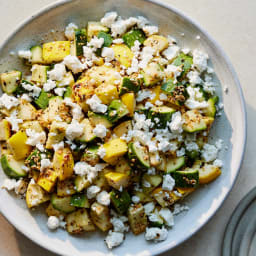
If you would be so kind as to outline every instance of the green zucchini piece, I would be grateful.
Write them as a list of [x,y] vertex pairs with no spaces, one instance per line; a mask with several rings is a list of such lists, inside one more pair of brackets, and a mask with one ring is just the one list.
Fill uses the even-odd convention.
[[192,150],[190,151],[186,150],[186,156],[187,156],[189,160],[194,161],[197,159],[198,159],[200,153],[198,153],[200,152],[196,150]]
[[165,106],[161,106],[157,107],[153,107],[153,108],[149,110],[148,118],[155,124],[154,127],[160,129],[164,128],[167,126],[167,122],[171,121],[172,114],[177,111],[175,109]]
[[112,43],[113,40],[110,34],[103,31],[101,31],[99,32],[97,37],[99,38],[103,38],[104,40],[103,46],[101,47],[110,47]]
[[65,213],[69,213],[75,211],[76,209],[75,207],[70,204],[71,200],[71,196],[64,197],[60,197],[55,194],[53,194],[51,198],[51,203],[52,205],[55,209]]
[[27,172],[26,171],[22,169],[22,165],[24,165],[24,162],[15,160],[13,156],[11,155],[3,154],[1,158],[1,165],[4,172],[8,177],[17,179],[22,177],[26,177],[27,176]]
[[116,210],[119,214],[123,214],[126,213],[131,203],[131,199],[129,193],[125,190],[124,190],[121,192],[117,190],[112,190],[110,193],[110,195],[111,201]]
[[49,97],[47,92],[46,92],[42,89],[40,94],[38,98],[34,100],[35,104],[40,108],[42,109],[46,109],[48,107],[49,103]]
[[112,122],[108,119],[108,116],[101,114],[96,113],[89,111],[88,110],[88,115],[89,119],[92,124],[92,125],[96,126],[97,124],[101,124],[105,126],[107,128],[109,128],[113,126]]
[[93,132],[93,127],[90,122],[89,119],[85,119],[80,123],[84,125],[84,132],[82,136],[77,139],[77,141],[82,142],[87,142],[85,143],[93,141],[96,137],[96,136]]
[[66,86],[66,91],[64,93],[64,97],[63,95],[64,98],[69,97],[73,96],[72,95],[72,89],[69,85],[67,88]]
[[109,30],[108,28],[104,26],[99,22],[89,21],[88,23],[87,30],[87,34],[89,41],[92,37],[93,39],[93,36],[97,36],[100,31],[106,32],[106,34]]
[[169,158],[167,161],[166,168],[166,172],[169,173],[173,172],[179,169],[185,165],[185,157],[183,156],[175,158]]
[[184,188],[197,187],[199,183],[199,171],[197,170],[192,169],[188,169],[188,170],[181,171],[177,171],[172,173],[171,174],[175,181],[175,186],[178,187]]
[[42,47],[38,45],[37,45],[35,46],[34,46],[30,48],[31,54],[32,55],[31,58],[31,62],[32,64],[39,63],[43,63],[43,54]]
[[84,189],[90,185],[90,183],[86,177],[87,176],[76,176],[76,177],[74,181],[74,185],[75,185],[74,187],[77,192],[80,192]]
[[134,29],[130,31],[125,34],[124,34],[122,38],[123,38],[125,44],[130,48],[135,45],[134,44],[134,43],[137,39],[142,45],[146,39],[146,37],[143,31],[139,29]]
[[40,171],[40,168],[42,156],[43,155],[47,158],[51,158],[52,156],[50,152],[50,151],[47,150],[44,152],[43,153],[38,150],[39,149],[34,149],[30,154],[25,161],[25,164],[31,168],[33,170]]
[[146,173],[145,173],[142,178],[142,187],[144,192],[147,193],[151,192],[153,190],[158,186],[161,184],[162,180],[162,176],[157,174],[155,175],[150,175]]
[[129,111],[126,106],[121,100],[113,100],[108,107],[108,118],[111,122],[115,122],[123,117],[129,113]]
[[185,122],[184,122],[183,126],[183,130],[187,132],[191,133],[207,129],[207,124],[203,117],[198,111],[194,110],[190,110],[190,111],[185,112],[185,114],[183,114],[183,118]]
[[47,79],[47,70],[48,72],[50,67],[48,66],[36,64],[35,63],[32,67],[31,72],[32,70],[32,74],[31,81],[32,81],[36,83],[42,84],[46,83]]
[[140,86],[133,81],[129,78],[128,77],[124,77],[122,80],[122,82],[121,86],[119,90],[119,94],[120,96],[128,92],[132,92],[136,93],[140,90]]
[[21,82],[22,74],[20,71],[10,71],[12,72],[2,73],[0,76],[0,82],[2,89],[5,93],[10,94],[14,92],[19,86],[20,82]]
[[208,107],[202,110],[203,113],[207,116],[211,117],[215,117],[216,111],[216,105],[215,105],[218,101],[218,96],[216,96],[211,98],[207,101],[208,103]]
[[97,145],[92,145],[90,146],[86,149],[84,154],[82,156],[81,161],[84,161],[94,166],[96,164],[100,161],[100,158],[97,153],[99,148],[99,146]]
[[148,153],[147,148],[136,143],[132,143],[132,142],[128,144],[128,157],[130,161],[130,165],[133,167],[144,169],[150,168],[149,154]]
[[152,86],[160,82],[164,78],[164,74],[162,70],[160,65],[157,63],[153,62],[151,63],[150,63],[144,68],[142,72],[144,83],[145,86]]
[[193,58],[190,56],[183,53],[182,53],[178,55],[174,60],[172,64],[176,66],[180,66],[183,65],[183,71],[180,76],[182,78],[187,74],[191,67],[193,63]]
[[87,42],[87,40],[86,29],[75,29],[75,38],[74,42],[76,50],[76,56],[83,56],[83,46],[86,46]]
[[72,195],[70,203],[71,206],[82,208],[90,208],[90,206],[89,202],[87,198],[84,194],[76,194]]

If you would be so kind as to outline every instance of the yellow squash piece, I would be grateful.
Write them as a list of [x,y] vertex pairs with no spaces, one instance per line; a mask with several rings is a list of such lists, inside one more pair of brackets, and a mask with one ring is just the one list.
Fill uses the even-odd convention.
[[57,172],[59,179],[60,180],[64,180],[72,176],[73,175],[74,161],[72,153],[69,148],[64,148],[56,151],[55,151],[53,159],[53,169]]
[[125,121],[120,124],[113,129],[114,134],[118,137],[120,138],[121,137],[125,134],[127,134],[129,130],[132,130],[132,121],[130,120],[126,121]]
[[13,155],[16,160],[20,160],[26,158],[29,154],[31,150],[31,146],[26,144],[27,138],[28,140],[26,133],[22,131],[20,131],[10,137],[7,142],[9,148]]
[[37,184],[41,187],[42,187],[45,191],[50,192],[52,191],[56,183],[58,175],[54,170],[50,169],[46,169],[46,170],[40,172],[39,179],[38,177]]
[[105,149],[106,153],[103,159],[105,161],[109,163],[113,158],[122,156],[123,155],[127,152],[127,146],[126,142],[118,138],[116,139],[114,139],[104,144],[103,147]]
[[150,47],[154,49],[156,53],[159,52],[160,52],[167,48],[169,44],[168,39],[165,37],[157,35],[153,35],[149,37],[144,41],[144,45]]
[[48,193],[41,188],[38,184],[31,182],[30,182],[27,189],[26,196],[26,201],[28,208],[31,208],[39,205],[51,199]]
[[214,180],[219,176],[221,175],[221,171],[219,167],[212,165],[205,164],[202,168],[199,169],[199,183],[201,184],[205,184],[209,183]]
[[127,108],[129,112],[129,116],[133,117],[132,116],[134,115],[134,111],[136,103],[135,96],[133,92],[128,92],[130,93],[127,93],[121,96],[121,100],[125,105]]
[[0,141],[5,141],[9,139],[11,135],[11,126],[9,122],[7,120],[3,119],[0,123]]
[[40,121],[26,121],[21,124],[21,129],[25,130],[27,129],[31,129],[38,133],[43,132],[43,129],[39,122]]
[[118,99],[118,94],[117,87],[113,85],[109,84],[104,84],[103,82],[103,84],[99,86],[95,89],[95,93],[102,102],[104,104],[110,104],[111,101],[115,99]]
[[109,185],[118,190],[122,187],[123,188],[127,187],[129,182],[129,176],[126,174],[124,173],[110,172],[106,174],[105,173],[105,178],[106,178]]
[[131,66],[132,60],[134,55],[132,51],[131,51],[129,47],[123,44],[118,44],[120,45],[115,44],[117,45],[113,45],[112,48],[114,50],[115,58],[119,61],[121,65],[125,66],[127,68]]
[[162,207],[166,207],[170,206],[179,200],[180,200],[181,197],[177,196],[173,191],[165,191],[161,188],[156,188],[152,193],[152,194],[155,199]]
[[149,90],[153,93],[151,94],[155,94],[154,98],[150,99],[149,98],[149,102],[153,104],[158,100],[160,100],[160,94],[164,92],[161,90],[161,86],[156,86],[153,88]]
[[70,54],[70,41],[53,41],[55,42],[51,42],[43,44],[43,58],[46,63],[59,62],[63,60],[66,56]]

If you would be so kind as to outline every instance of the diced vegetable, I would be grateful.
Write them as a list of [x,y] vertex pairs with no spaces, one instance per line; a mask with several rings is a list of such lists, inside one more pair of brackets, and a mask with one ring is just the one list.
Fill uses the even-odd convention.
[[48,93],[43,90],[41,90],[41,92],[38,98],[34,100],[35,104],[40,108],[42,109],[46,109],[48,107],[49,103],[49,98]]
[[131,199],[129,193],[125,190],[124,190],[121,192],[117,190],[112,190],[110,193],[110,195],[111,201],[116,210],[119,214],[123,214],[126,213],[131,203]]
[[45,191],[50,192],[52,192],[55,185],[57,181],[57,177],[58,177],[57,173],[51,169],[46,169],[41,172],[40,173],[39,178],[38,176],[37,184],[42,187]]
[[110,172],[104,175],[107,180],[108,184],[114,188],[119,190],[121,187],[123,188],[127,187],[129,180],[129,176],[127,174],[114,172]]
[[60,197],[55,194],[52,194],[51,199],[51,203],[52,205],[55,209],[65,213],[69,213],[75,211],[76,208],[70,204],[71,200],[71,196],[64,197]]
[[150,166],[149,157],[148,153],[147,148],[136,143],[129,143],[128,148],[128,156],[130,161],[130,165],[133,167],[135,166],[138,168],[143,168],[141,169],[149,168]]
[[181,66],[182,64],[183,70],[183,71],[181,75],[181,77],[183,77],[187,74],[191,67],[193,63],[193,58],[190,56],[183,53],[180,53],[180,55],[174,59],[173,64],[173,65],[177,66]]
[[142,45],[146,39],[145,35],[143,31],[139,29],[133,29],[135,30],[131,30],[125,34],[124,34],[122,38],[123,38],[125,44],[130,48],[135,45],[134,44],[134,43],[137,39]]
[[183,114],[184,123],[183,125],[183,129],[187,132],[191,133],[207,129],[207,124],[205,120],[201,114],[196,110],[189,110]]
[[157,174],[155,175],[150,175],[146,173],[145,173],[142,178],[142,186],[143,190],[145,193],[149,193],[153,190],[158,186],[161,184],[162,180],[162,176]]
[[75,32],[75,38],[74,42],[76,50],[76,55],[79,56],[83,56],[83,46],[86,46],[87,42],[87,40],[86,29],[76,29]]
[[103,31],[101,31],[99,32],[97,37],[99,38],[103,38],[104,40],[103,47],[107,47],[111,46],[113,40],[110,34],[107,33]]
[[131,93],[127,93],[121,96],[121,100],[124,105],[125,105],[129,112],[129,116],[133,117],[132,116],[134,115],[134,111],[136,103],[136,101],[135,96],[133,92],[129,92]]
[[84,133],[80,138],[79,136],[78,141],[83,142],[89,142],[93,141],[96,137],[96,136],[93,132],[93,127],[90,122],[89,119],[85,119],[80,123],[84,125]]
[[147,86],[152,86],[156,84],[161,81],[164,77],[164,74],[162,70],[161,69],[160,65],[154,62],[150,63],[144,68],[142,73],[144,81],[144,85]]
[[118,92],[116,86],[109,84],[103,84],[101,85],[95,89],[95,93],[102,102],[104,104],[109,104],[112,100],[117,99],[118,99]]
[[134,55],[132,51],[129,48],[129,47],[123,44],[119,44],[121,45],[113,45],[112,48],[113,49],[115,54],[115,58],[119,61],[121,65],[125,66],[127,68],[131,66],[132,60]]
[[89,119],[92,125],[95,126],[99,124],[101,124],[105,126],[107,128],[109,128],[113,126],[112,122],[109,119],[108,121],[108,117],[105,115],[100,114],[91,112],[89,110],[88,115]]
[[213,165],[205,164],[203,167],[198,169],[199,171],[199,183],[202,184],[206,184],[211,182],[217,178],[217,177],[221,175],[221,171],[219,167]]
[[152,193],[153,196],[156,201],[163,207],[167,207],[172,205],[179,200],[180,200],[180,197],[175,194],[174,192],[170,191],[165,191],[161,188],[156,188]]
[[197,187],[199,183],[199,174],[198,170],[190,169],[191,170],[177,171],[172,173],[172,177],[174,178],[176,186],[179,187],[185,188],[190,187]]
[[89,41],[92,37],[93,39],[93,36],[97,36],[98,35],[100,31],[107,32],[108,32],[109,29],[101,24],[100,22],[89,21],[88,24],[87,30],[87,34]]
[[167,161],[166,168],[166,172],[169,173],[173,172],[179,169],[185,165],[185,157],[183,156],[175,158],[169,158]]
[[71,198],[70,204],[73,206],[80,208],[90,208],[90,205],[88,200],[86,196],[84,195],[86,194],[74,194]]
[[130,205],[128,212],[128,218],[131,229],[134,234],[137,235],[145,231],[147,226],[147,218],[145,213],[144,208],[141,204]]
[[58,181],[57,186],[57,195],[61,197],[69,196],[75,194],[76,192],[75,188],[74,187],[74,183],[73,179],[67,179],[60,181],[60,180]]
[[35,107],[31,104],[25,100],[21,100],[20,104],[17,109],[18,111],[18,115],[17,115],[19,119],[21,119],[25,121],[26,120],[32,120],[36,118],[36,114],[37,114]]
[[35,46],[34,46],[30,48],[31,54],[31,63],[34,64],[42,64],[44,62],[43,59],[43,51],[41,46],[37,45]]
[[18,87],[21,81],[22,75],[23,74],[19,71],[13,71],[9,72],[0,74],[0,83],[3,91],[9,94],[13,93]]
[[75,186],[74,187],[77,192],[81,192],[84,189],[88,187],[89,187],[90,183],[88,179],[87,180],[86,176],[76,176],[75,180],[74,181]]
[[150,47],[154,49],[156,53],[159,52],[160,52],[167,48],[169,44],[168,39],[165,37],[157,35],[153,35],[149,37],[144,41],[144,45]]
[[119,138],[123,136],[123,135],[128,133],[128,131],[132,129],[132,124],[130,120],[126,121],[125,121],[120,124],[113,129],[114,134],[118,137],[119,137]]
[[7,141],[11,136],[11,126],[9,122],[6,120],[4,119],[0,121],[0,141]]
[[37,83],[38,83],[42,85],[45,83],[46,83],[47,79],[47,71],[49,70],[49,66],[42,65],[36,64],[35,63],[32,67],[31,72],[32,70],[32,74],[31,81]]
[[120,96],[128,92],[132,92],[137,93],[140,89],[140,85],[139,85],[133,81],[129,78],[128,77],[124,77],[122,80],[122,82],[121,86],[119,90],[119,94]]
[[108,118],[111,122],[115,122],[123,117],[129,113],[129,111],[126,105],[120,100],[113,100],[110,104],[108,108]]
[[86,162],[93,166],[98,163],[100,159],[97,153],[99,148],[99,146],[97,145],[92,145],[88,147],[85,152],[82,156],[81,161],[85,161]]

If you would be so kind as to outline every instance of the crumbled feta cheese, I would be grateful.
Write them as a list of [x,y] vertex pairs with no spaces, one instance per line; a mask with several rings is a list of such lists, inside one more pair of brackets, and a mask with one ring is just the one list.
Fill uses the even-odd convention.
[[7,190],[10,191],[14,189],[16,185],[16,181],[15,179],[11,179],[8,178],[4,179],[4,181],[2,185],[2,188]]
[[198,71],[190,71],[187,75],[188,80],[189,78],[189,83],[193,86],[199,84],[203,83],[202,82],[202,79],[200,78],[199,73]]
[[104,38],[99,38],[95,36],[94,36],[87,45],[87,46],[91,47],[89,46],[93,47],[94,52],[95,50],[101,48],[103,46],[104,42]]
[[44,131],[40,132],[36,132],[35,130],[31,129],[26,129],[26,134],[28,137],[27,141],[26,142],[27,145],[35,146],[40,143],[40,144],[44,144],[46,140],[46,133]]
[[147,90],[143,89],[145,90],[140,90],[138,93],[136,100],[138,102],[144,101],[143,100],[148,98],[153,99],[155,97],[155,93],[151,93],[153,92],[149,90]]
[[84,125],[79,123],[77,120],[73,119],[71,123],[67,126],[66,133],[66,138],[70,140],[70,141],[74,140],[74,139],[79,137],[83,134],[84,130]]
[[109,249],[113,249],[111,248],[118,246],[123,242],[124,238],[124,234],[119,232],[114,232],[110,230],[107,236],[105,241]]
[[193,66],[197,68],[200,72],[202,72],[207,69],[207,62],[208,58],[209,58],[207,54],[197,49],[196,48],[193,52]]
[[16,110],[12,112],[10,116],[11,117],[6,117],[5,119],[11,124],[12,130],[17,132],[18,130],[19,132],[19,124],[24,122],[23,121],[22,119],[18,119],[17,116],[17,112]]
[[50,91],[56,87],[56,85],[55,81],[51,80],[47,80],[46,84],[45,82],[43,86],[44,91],[48,92],[49,91]]
[[29,91],[29,96],[33,97],[37,97],[39,96],[41,92],[41,88],[35,85],[31,85],[27,83],[23,82],[22,84],[21,82],[22,87],[26,90]]
[[122,38],[116,38],[118,39],[114,39],[113,42],[115,44],[122,44],[124,42]]
[[104,147],[100,147],[97,152],[97,153],[100,157],[102,159],[105,157],[106,153],[106,151]]
[[157,242],[159,241],[163,241],[166,240],[166,239],[168,235],[168,231],[163,227],[161,229],[156,227],[151,227],[153,228],[146,228],[145,239],[148,240],[153,240]]
[[69,23],[67,27],[66,25],[65,31],[65,35],[67,38],[67,39],[71,41],[74,40],[75,36],[75,29],[78,29],[77,25],[73,23]]
[[16,97],[7,95],[5,92],[0,98],[0,107],[3,108],[3,107],[9,110],[13,107],[15,107],[19,105],[19,101]]
[[198,143],[192,142],[185,142],[186,146],[186,149],[189,151],[194,151],[192,150],[198,151],[199,149],[198,145],[196,144]]
[[47,72],[48,75],[50,80],[58,81],[62,80],[66,73],[66,69],[64,64],[62,63],[57,63],[59,64],[55,64],[53,69]]
[[171,213],[170,209],[166,208],[162,208],[159,212],[159,214],[164,220],[167,226],[170,227],[174,226],[174,220],[172,212]]
[[181,51],[185,54],[187,54],[185,55],[189,54],[190,50],[189,48],[183,48]]
[[54,230],[58,228],[60,224],[59,219],[55,216],[50,216],[48,219],[47,223],[47,227],[51,230]]
[[97,186],[93,185],[87,188],[87,197],[88,199],[92,199],[92,198],[96,197],[96,195],[100,192],[100,188]]
[[28,94],[24,93],[23,93],[21,97],[22,100],[26,100],[27,102],[31,102],[32,100],[32,99]]
[[184,211],[188,211],[189,209],[189,207],[185,205],[175,204],[174,206],[173,215],[177,215]]
[[52,146],[55,152],[56,151],[57,151],[64,148],[64,143],[62,140],[60,143],[54,144]]
[[213,77],[209,75],[205,75],[205,80],[203,82],[203,89],[207,92],[211,94],[213,94],[215,91],[215,83],[212,78]]
[[36,146],[39,151],[44,152],[45,149],[44,148],[43,144],[39,143],[37,143]]
[[148,37],[149,36],[150,36],[159,32],[157,31],[159,30],[157,26],[147,25],[142,28],[142,29]]
[[107,111],[107,107],[104,103],[103,105],[101,101],[96,95],[93,95],[91,98],[86,101],[86,102],[90,107],[93,112],[101,113],[105,113]]
[[111,27],[111,26],[115,21],[117,17],[118,16],[116,12],[106,12],[104,16],[100,21],[102,24],[103,25],[107,27]]
[[219,159],[215,159],[217,160],[214,160],[213,165],[221,168],[223,165],[223,161]]
[[78,120],[82,119],[84,115],[83,115],[81,107],[77,104],[73,102],[72,101],[69,97],[66,97],[64,100],[64,102],[66,105],[71,107],[72,109],[71,114],[72,112],[73,119]]
[[215,160],[217,157],[218,152],[218,148],[213,145],[206,143],[205,145],[204,143],[203,149],[201,153],[202,157],[206,162],[210,162]]
[[155,103],[155,105],[160,106],[164,105],[163,104],[163,102],[159,100],[156,100]]
[[163,181],[162,188],[163,190],[172,191],[175,185],[175,181],[170,174],[167,174],[163,176]]
[[176,45],[173,45],[169,46],[166,50],[165,49],[162,53],[165,58],[171,61],[172,60],[176,57],[177,57],[178,54],[180,50],[180,49],[181,48]]
[[107,205],[106,206],[110,205],[110,195],[107,191],[103,191],[99,193],[96,198],[97,202],[103,205]]
[[148,215],[154,210],[155,206],[156,205],[152,202],[150,202],[148,203],[143,206],[144,208],[145,214]]
[[121,19],[120,19],[115,22],[111,24],[111,26],[112,36],[115,37],[119,36],[125,33],[127,29],[127,25],[125,20]]
[[111,61],[115,58],[115,54],[113,49],[109,47],[103,47],[102,51],[101,56],[104,57],[106,62],[110,62]]
[[18,55],[21,59],[22,58],[26,59],[31,60],[32,54],[30,50],[20,50],[18,51]]
[[223,145],[223,140],[222,139],[218,139],[215,143],[215,147],[216,146],[218,150],[221,150]]
[[62,97],[66,90],[66,88],[57,88],[55,89],[54,90],[55,94],[61,97]]
[[169,122],[169,126],[170,130],[174,133],[182,133],[183,129],[182,130],[183,120],[181,114],[178,110],[177,112],[175,112],[172,116],[172,120],[170,124]]
[[[185,104],[188,108],[193,109],[198,109],[207,108],[209,106],[208,102],[204,101],[201,100],[203,96],[201,92],[200,93],[200,88],[196,87],[188,86],[187,89],[188,95],[189,93],[189,97],[186,101]],[[199,101],[200,100],[202,101]]]
[[137,196],[132,196],[132,198],[131,198],[133,203],[135,203],[135,204],[140,202],[140,198]]
[[182,71],[182,66],[178,66],[170,64],[170,65],[167,66],[165,70],[164,70],[167,76],[169,77],[169,76],[174,78],[175,79],[180,76],[180,75]]
[[185,148],[182,148],[176,151],[177,158],[178,157],[180,157],[185,155]]
[[40,171],[42,171],[50,167],[51,167],[52,164],[50,160],[48,159],[42,159],[40,162],[41,168],[40,166]]
[[104,138],[106,136],[107,132],[107,130],[105,126],[101,124],[98,124],[93,130],[93,132],[96,136],[100,138]]
[[63,62],[66,66],[69,69],[75,74],[76,74],[83,71],[83,70],[87,68],[85,64],[81,63],[77,56],[76,56],[69,55],[64,58]]
[[[114,232],[119,232],[123,233],[127,231],[128,231],[129,227],[124,225],[124,222],[127,221],[127,218],[125,216],[121,216],[121,217],[117,218],[119,217],[114,217],[110,219],[110,221],[113,225]],[[124,217],[126,218],[120,218],[123,217]]]
[[196,37],[197,40],[200,40],[201,37],[198,35]]
[[151,47],[147,46],[145,47],[144,47],[140,55],[141,61],[139,63],[139,67],[143,69],[144,68],[148,65],[149,61],[153,58],[153,54],[155,53],[155,49]]

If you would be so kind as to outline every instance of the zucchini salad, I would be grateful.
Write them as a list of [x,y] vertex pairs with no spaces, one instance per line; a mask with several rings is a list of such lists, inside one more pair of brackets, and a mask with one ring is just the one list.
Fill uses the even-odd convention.
[[208,54],[198,49],[181,48],[173,37],[160,35],[157,26],[153,25],[144,17],[121,18],[116,12],[109,12],[99,21],[91,21],[84,27],[71,23],[65,28],[63,41],[44,42],[29,49],[21,49],[17,54],[29,71],[24,73],[14,69],[0,75],[0,81],[3,93],[0,98],[0,114],[1,165],[6,177],[1,188],[11,191],[25,199],[28,209],[34,209],[40,205],[44,206],[48,219],[46,224],[51,231],[61,228],[73,235],[99,230],[106,232],[106,247],[111,248],[121,245],[129,231],[136,235],[144,233],[145,239],[156,242],[165,240],[174,224],[174,215],[189,209],[185,204],[179,203],[182,199],[192,193],[202,185],[210,183],[221,174],[222,161],[217,158],[222,146],[222,140],[216,139],[215,143],[208,143],[210,129],[223,104],[218,102],[213,77],[214,70],[208,66]]

